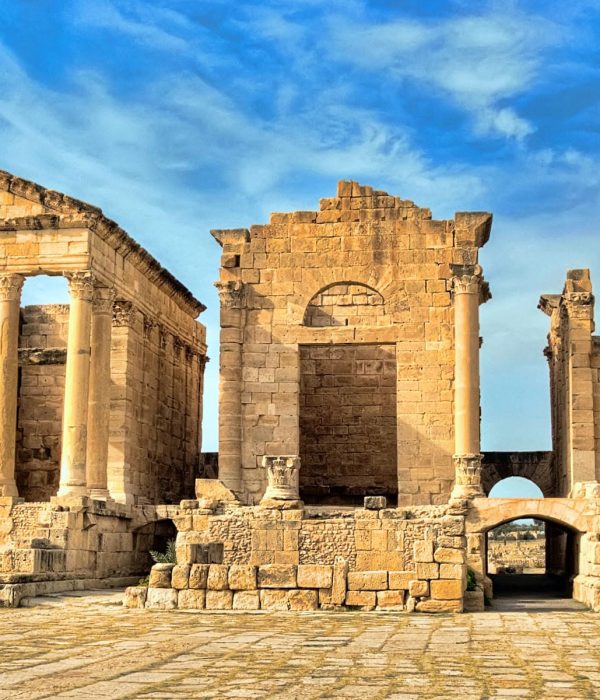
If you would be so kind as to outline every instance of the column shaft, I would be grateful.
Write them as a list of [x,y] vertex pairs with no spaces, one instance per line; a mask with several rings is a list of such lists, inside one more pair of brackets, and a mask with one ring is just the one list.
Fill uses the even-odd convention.
[[480,420],[479,336],[479,306],[482,280],[479,267],[474,267],[463,271],[453,279],[455,314],[455,412],[454,418],[455,440],[455,484],[451,495],[456,498],[467,498],[484,494],[481,487]]
[[91,273],[73,273],[69,278],[70,305],[68,335],[62,437],[61,473],[58,495],[87,495],[86,476],[87,425],[89,388],[92,284]]
[[242,485],[242,407],[241,403],[243,319],[242,298],[243,288],[240,282],[219,282],[216,285],[220,295],[221,307],[220,315],[221,325],[219,399],[219,478],[226,486],[237,494],[241,493]]
[[475,293],[455,293],[455,300],[455,453],[459,455],[480,454],[480,414],[479,343],[479,291]]
[[92,312],[89,401],[88,406],[88,430],[86,466],[87,484],[91,498],[104,499],[108,498],[107,479],[107,470],[110,412],[111,378],[110,374],[111,360],[112,315],[114,294],[113,290],[106,288],[95,288]]
[[0,277],[0,496],[18,496],[15,478],[15,469],[18,375],[18,357],[20,302],[21,291],[24,279],[21,275],[3,273]]

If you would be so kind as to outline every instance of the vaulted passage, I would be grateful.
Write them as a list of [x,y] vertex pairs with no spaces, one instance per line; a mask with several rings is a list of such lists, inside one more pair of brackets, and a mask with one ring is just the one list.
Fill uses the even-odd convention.
[[300,345],[301,388],[300,393],[300,415],[301,497],[308,503],[361,504],[364,495],[385,495],[392,504],[397,502],[396,376],[395,345],[351,345]]

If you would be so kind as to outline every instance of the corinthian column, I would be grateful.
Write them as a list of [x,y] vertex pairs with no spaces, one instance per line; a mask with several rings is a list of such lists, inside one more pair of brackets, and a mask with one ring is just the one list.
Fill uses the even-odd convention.
[[19,318],[20,314],[20,297],[24,278],[17,274],[1,274],[0,279],[0,496],[18,496],[15,478],[16,427],[17,415]]
[[91,309],[93,293],[92,275],[88,272],[68,274],[70,301],[64,402],[62,436],[62,447],[59,496],[70,495],[87,495],[86,476],[86,453],[90,359]]
[[460,268],[459,272],[453,279],[453,293],[455,312],[455,409],[454,418],[455,440],[455,485],[451,495],[456,498],[462,498],[483,495],[481,484],[480,423],[479,334],[479,306],[482,288],[481,270],[478,265]]
[[104,287],[95,287],[92,307],[90,384],[89,389],[87,451],[86,465],[87,485],[91,497],[104,500],[108,497],[107,476],[111,381],[110,371],[111,367],[111,344],[114,290]]
[[242,408],[241,404],[242,374],[243,307],[243,284],[238,281],[216,282],[220,300],[220,323],[221,327],[220,348],[219,407],[219,479],[231,490],[239,495],[242,485]]

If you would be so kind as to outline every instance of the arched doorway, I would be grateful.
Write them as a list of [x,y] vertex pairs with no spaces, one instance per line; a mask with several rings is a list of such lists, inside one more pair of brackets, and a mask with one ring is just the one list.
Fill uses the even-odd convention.
[[477,499],[467,517],[468,561],[480,583],[485,584],[485,592],[494,609],[507,610],[538,610],[567,609],[576,605],[571,600],[574,579],[579,572],[580,544],[581,536],[591,528],[590,517],[576,500],[570,499],[523,497],[517,498],[494,497]]

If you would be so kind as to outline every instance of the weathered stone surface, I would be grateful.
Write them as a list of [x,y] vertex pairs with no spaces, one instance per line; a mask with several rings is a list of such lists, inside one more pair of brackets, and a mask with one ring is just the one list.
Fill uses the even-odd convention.
[[441,579],[458,579],[463,578],[466,574],[466,566],[463,564],[440,564],[439,575]]
[[313,590],[293,589],[289,591],[288,599],[290,610],[305,611],[316,610],[318,607],[318,590]]
[[236,590],[233,595],[233,603],[232,608],[235,610],[256,610],[260,609],[260,599],[258,590]]
[[296,567],[283,565],[263,565],[258,568],[258,582],[259,588],[297,588],[297,582]]
[[206,564],[194,564],[190,566],[189,585],[189,589],[206,589],[207,586],[208,576],[210,565]]
[[228,578],[228,582],[230,590],[249,591],[257,588],[257,567],[250,565],[232,565],[229,567]]
[[416,578],[421,579],[435,579],[439,577],[439,564],[435,563],[416,563]]
[[450,612],[459,613],[463,611],[463,607],[462,600],[424,600],[416,603],[416,610],[419,612],[428,612],[432,613],[439,612]]
[[349,590],[346,595],[345,604],[350,607],[357,607],[357,606],[369,608],[373,608],[376,604],[376,591],[367,591]]
[[298,565],[297,578],[297,585],[301,588],[331,588],[333,580],[333,570],[331,566],[321,565],[307,565]]
[[408,590],[411,582],[415,579],[416,575],[414,571],[389,571],[388,577],[389,579],[389,589],[399,589]]
[[148,588],[144,586],[139,586],[135,587],[129,587],[125,589],[123,600],[123,606],[127,608],[144,608],[146,601]]
[[190,589],[184,589],[179,591],[178,596],[178,609],[203,609],[205,605],[206,590]]
[[409,593],[413,598],[417,598],[429,595],[429,581],[414,580],[409,583]]
[[463,592],[463,584],[462,580],[432,580],[430,583],[431,598],[438,600],[453,600],[462,598]]
[[150,572],[149,585],[150,588],[171,588],[171,581],[172,571],[175,565],[173,564],[154,564]]
[[385,496],[366,496],[364,499],[364,508],[370,510],[381,510],[387,508],[387,500]]
[[191,566],[187,565],[177,565],[172,569],[171,580],[171,586],[177,590],[188,588],[189,584],[189,579]]
[[462,564],[465,560],[464,549],[437,548],[434,557],[436,562],[441,563],[451,563]]
[[178,595],[177,591],[171,588],[155,588],[149,587],[148,589],[146,601],[146,608],[159,609],[175,609],[177,606],[177,601]]
[[206,590],[205,606],[207,610],[229,610],[232,608],[233,598],[233,592],[228,590]]
[[210,564],[207,579],[207,589],[213,591],[228,590],[228,578],[229,568],[227,565],[217,564]]
[[390,590],[386,591],[377,591],[377,607],[384,609],[404,609],[404,600],[405,592],[400,590]]
[[417,562],[429,563],[434,561],[433,550],[433,541],[429,540],[422,540],[414,543],[413,551],[414,561]]
[[386,590],[388,587],[388,578],[387,571],[366,571],[362,572],[350,572],[347,578],[349,591],[371,591]]
[[290,609],[289,594],[289,590],[273,589],[262,589],[260,592],[260,599],[261,609],[268,610],[274,610],[281,611]]

